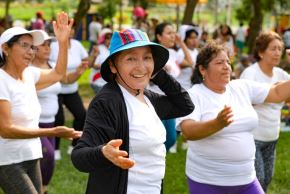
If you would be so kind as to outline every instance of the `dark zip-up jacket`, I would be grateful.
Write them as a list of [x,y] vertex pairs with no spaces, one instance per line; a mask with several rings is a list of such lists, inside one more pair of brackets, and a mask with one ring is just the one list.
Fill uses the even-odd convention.
[[[86,194],[126,194],[127,190],[128,171],[116,166],[107,159],[106,159],[101,150],[106,143],[113,139],[122,139],[123,143],[119,149],[129,152],[129,125],[125,101],[120,88],[117,83],[114,81],[106,84],[104,87],[91,102],[89,106],[85,123],[83,134],[74,149],[71,156],[72,161],[75,167],[80,171],[89,173]],[[167,119],[185,116],[189,114],[194,110],[194,106],[187,92],[182,88],[178,82],[163,70],[162,70],[151,80],[167,95],[161,95],[145,89],[145,94],[152,104],[156,112],[160,119]]]

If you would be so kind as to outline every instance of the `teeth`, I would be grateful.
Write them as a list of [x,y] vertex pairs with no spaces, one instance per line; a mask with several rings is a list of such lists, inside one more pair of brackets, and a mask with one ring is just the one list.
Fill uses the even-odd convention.
[[133,77],[139,78],[144,77],[144,75],[133,75]]

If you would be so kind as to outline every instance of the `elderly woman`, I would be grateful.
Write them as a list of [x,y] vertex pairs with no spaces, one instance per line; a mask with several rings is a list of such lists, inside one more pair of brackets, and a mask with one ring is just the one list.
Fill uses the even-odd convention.
[[[168,59],[168,50],[160,45],[149,41],[147,34],[139,30],[130,29],[119,32],[114,32],[110,46],[110,54],[101,67],[101,74],[104,80],[108,82],[92,101],[89,107],[83,135],[72,152],[72,161],[76,168],[81,171],[90,173],[86,193],[91,194],[120,194],[141,193],[160,194],[162,181],[165,171],[165,159],[166,151],[164,143],[166,138],[166,131],[160,119],[166,119],[184,116],[192,112],[194,107],[187,92],[170,76],[162,69]],[[145,89],[151,79],[165,94],[161,95]]]
[[256,177],[254,165],[255,151],[255,146],[253,136],[253,131],[258,125],[258,117],[252,104],[275,103],[281,102],[290,96],[290,81],[273,85],[263,84],[248,80],[236,80],[230,81],[231,70],[228,54],[223,46],[215,42],[211,42],[204,47],[200,52],[197,58],[197,64],[194,74],[193,80],[194,84],[192,88],[188,91],[196,107],[194,112],[185,117],[178,119],[178,124],[189,143],[189,148],[187,152],[186,167],[186,172],[190,193],[201,194],[207,193],[216,194],[232,193],[239,194],[262,194],[264,192]]
[[[256,153],[255,166],[258,179],[265,192],[272,179],[274,171],[274,166],[276,145],[279,137],[281,114],[281,109],[284,103],[265,103],[254,106],[259,118],[259,124],[254,130],[254,136],[256,148]],[[263,32],[256,39],[254,53],[257,62],[251,66],[245,69],[241,76],[241,78],[253,80],[262,83],[266,83],[271,85],[281,81],[290,80],[290,77],[287,72],[278,67],[282,54],[284,45],[281,37],[276,32]]]
[[36,90],[45,88],[61,80],[66,71],[67,59],[67,48],[69,35],[73,21],[68,18],[67,14],[61,13],[54,24],[54,29],[56,37],[60,44],[60,48],[56,67],[53,69],[40,70],[33,67],[28,67],[32,60],[36,51],[36,47],[44,42],[42,31],[28,31],[19,27],[14,27],[4,31],[0,38],[0,52],[1,56],[0,65],[1,66],[0,73],[0,147],[0,187],[8,194],[22,193],[29,194],[41,193],[41,175],[39,165],[39,160],[42,156],[42,151],[39,137],[50,136],[56,136],[70,138],[77,138],[81,134],[73,129],[62,126],[50,128],[39,128],[38,126],[40,113],[41,109],[37,98]]

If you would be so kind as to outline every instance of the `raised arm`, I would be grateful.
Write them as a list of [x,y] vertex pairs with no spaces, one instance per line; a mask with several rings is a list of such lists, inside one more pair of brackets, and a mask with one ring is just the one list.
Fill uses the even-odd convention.
[[69,84],[73,83],[79,79],[86,69],[88,69],[88,61],[84,60],[83,60],[81,64],[75,71],[66,73],[66,75],[62,78],[61,83],[65,84]]
[[182,67],[192,67],[193,63],[192,59],[190,55],[190,53],[187,47],[183,41],[182,41],[181,37],[177,34],[176,35],[176,41],[178,45],[179,45],[182,50],[184,54],[184,59],[180,65]]
[[58,42],[59,46],[59,51],[57,60],[55,68],[50,70],[41,70],[41,74],[39,80],[36,84],[36,88],[39,90],[47,87],[55,83],[56,82],[61,80],[66,73],[67,64],[68,60],[68,44],[70,33],[73,23],[73,19],[69,19],[67,13],[62,12],[57,16],[57,20],[53,22],[54,33]]

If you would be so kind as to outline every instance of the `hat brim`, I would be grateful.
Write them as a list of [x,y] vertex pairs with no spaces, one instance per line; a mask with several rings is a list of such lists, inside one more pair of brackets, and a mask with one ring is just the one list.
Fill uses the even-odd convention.
[[159,44],[153,42],[143,41],[137,41],[130,43],[117,49],[112,53],[110,53],[110,54],[102,64],[101,67],[101,75],[104,80],[108,82],[111,81],[113,73],[112,73],[110,69],[109,64],[110,58],[111,60],[113,56],[122,51],[134,48],[146,46],[150,46],[153,57],[154,63],[154,68],[153,75],[159,71],[164,67],[168,60],[169,56],[169,51],[164,47]]
[[42,44],[45,40],[45,38],[41,31],[39,30],[33,30],[31,31],[30,31],[26,34],[30,34],[33,38],[33,44],[34,46],[38,46]]

